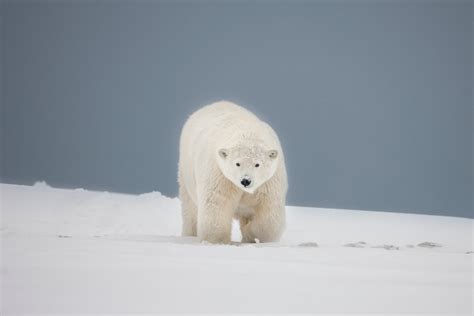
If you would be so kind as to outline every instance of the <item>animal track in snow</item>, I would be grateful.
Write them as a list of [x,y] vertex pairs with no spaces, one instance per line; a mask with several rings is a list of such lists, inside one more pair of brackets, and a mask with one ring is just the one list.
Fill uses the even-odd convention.
[[363,241],[358,241],[360,242],[353,243],[349,243],[344,245],[344,247],[362,248],[363,248],[367,247],[367,243]]
[[422,242],[417,245],[417,247],[428,248],[435,248],[442,247],[442,245],[434,242]]

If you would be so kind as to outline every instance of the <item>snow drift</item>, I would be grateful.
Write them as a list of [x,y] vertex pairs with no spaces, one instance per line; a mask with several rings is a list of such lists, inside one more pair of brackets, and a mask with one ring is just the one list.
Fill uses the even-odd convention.
[[198,242],[194,237],[179,237],[181,223],[178,199],[167,198],[156,192],[136,196],[103,192],[56,189],[39,182],[35,187],[1,184],[2,289],[2,314],[100,313],[207,312],[227,313],[231,312],[393,313],[438,313],[471,315],[473,291],[473,220],[469,219],[435,216],[297,207],[287,206],[288,223],[282,242],[267,244],[241,244],[238,229],[233,230],[234,245],[212,245]]

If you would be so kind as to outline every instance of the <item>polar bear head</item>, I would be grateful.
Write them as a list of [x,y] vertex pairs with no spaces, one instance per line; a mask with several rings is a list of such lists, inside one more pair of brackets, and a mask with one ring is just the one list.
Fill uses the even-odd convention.
[[279,152],[275,149],[266,149],[258,145],[250,146],[245,146],[240,145],[229,148],[220,148],[217,153],[217,157],[218,165],[223,175],[239,188],[244,191],[252,194],[259,187],[271,178],[275,173],[277,169],[279,157]]

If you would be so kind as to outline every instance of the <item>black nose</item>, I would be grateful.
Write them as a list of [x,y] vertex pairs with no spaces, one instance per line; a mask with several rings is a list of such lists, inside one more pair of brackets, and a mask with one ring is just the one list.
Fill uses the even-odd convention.
[[245,187],[249,186],[251,183],[252,182],[248,179],[245,178],[241,180],[241,184]]

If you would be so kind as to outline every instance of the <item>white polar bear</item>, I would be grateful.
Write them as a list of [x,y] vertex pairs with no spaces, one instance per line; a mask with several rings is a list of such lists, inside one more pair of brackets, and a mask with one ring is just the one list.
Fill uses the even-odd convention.
[[183,127],[180,140],[180,152],[178,178],[180,199],[182,204],[182,236],[197,236],[201,240],[213,243],[229,243],[231,239],[232,217],[239,219],[243,242],[270,242],[279,240],[285,227],[285,204],[287,189],[287,178],[284,157],[278,137],[271,127],[249,111],[231,102],[221,101],[204,107],[192,114]]

